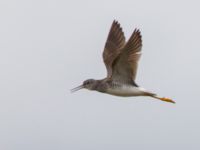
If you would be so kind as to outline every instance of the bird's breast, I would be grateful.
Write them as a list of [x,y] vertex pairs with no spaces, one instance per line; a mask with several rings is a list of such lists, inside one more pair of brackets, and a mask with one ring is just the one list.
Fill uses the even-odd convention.
[[144,89],[140,87],[130,86],[119,86],[121,87],[109,88],[107,89],[107,93],[113,95],[126,97],[131,96],[139,96],[144,95],[144,91],[145,91]]

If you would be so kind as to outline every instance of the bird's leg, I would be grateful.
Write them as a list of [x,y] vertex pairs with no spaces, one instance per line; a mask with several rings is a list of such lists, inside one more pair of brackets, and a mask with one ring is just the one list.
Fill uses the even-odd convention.
[[155,95],[154,95],[151,97],[158,99],[162,101],[173,103],[174,103],[176,102],[172,100],[172,99],[164,97],[159,97]]

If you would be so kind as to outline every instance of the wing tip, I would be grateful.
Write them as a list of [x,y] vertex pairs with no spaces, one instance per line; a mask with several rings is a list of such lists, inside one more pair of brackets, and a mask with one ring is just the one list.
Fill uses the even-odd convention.
[[112,26],[116,26],[120,28],[120,23],[115,19],[114,18],[112,25]]
[[141,30],[139,28],[135,28],[134,31],[134,33],[137,33],[141,34]]

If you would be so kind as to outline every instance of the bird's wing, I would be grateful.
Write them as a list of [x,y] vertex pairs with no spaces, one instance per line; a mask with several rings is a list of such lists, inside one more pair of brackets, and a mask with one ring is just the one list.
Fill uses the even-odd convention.
[[113,72],[112,73],[112,79],[116,81],[123,82],[127,82],[129,83],[135,80],[137,71],[138,61],[141,55],[142,41],[141,35],[139,30],[137,29],[136,28],[128,41],[121,51],[121,52],[114,61],[112,67]]
[[120,28],[120,24],[116,21],[114,20],[112,24],[111,28],[106,41],[103,53],[103,58],[107,71],[107,77],[110,78],[112,74],[112,66],[113,62],[119,54],[121,49],[124,47],[125,43],[125,37],[121,27]]

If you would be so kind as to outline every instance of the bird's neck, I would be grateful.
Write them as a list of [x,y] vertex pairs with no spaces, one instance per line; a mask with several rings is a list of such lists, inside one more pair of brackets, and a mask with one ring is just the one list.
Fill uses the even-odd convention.
[[94,82],[91,90],[94,90],[100,92],[105,92],[107,87],[106,81],[103,79],[101,80],[95,80],[95,82]]

